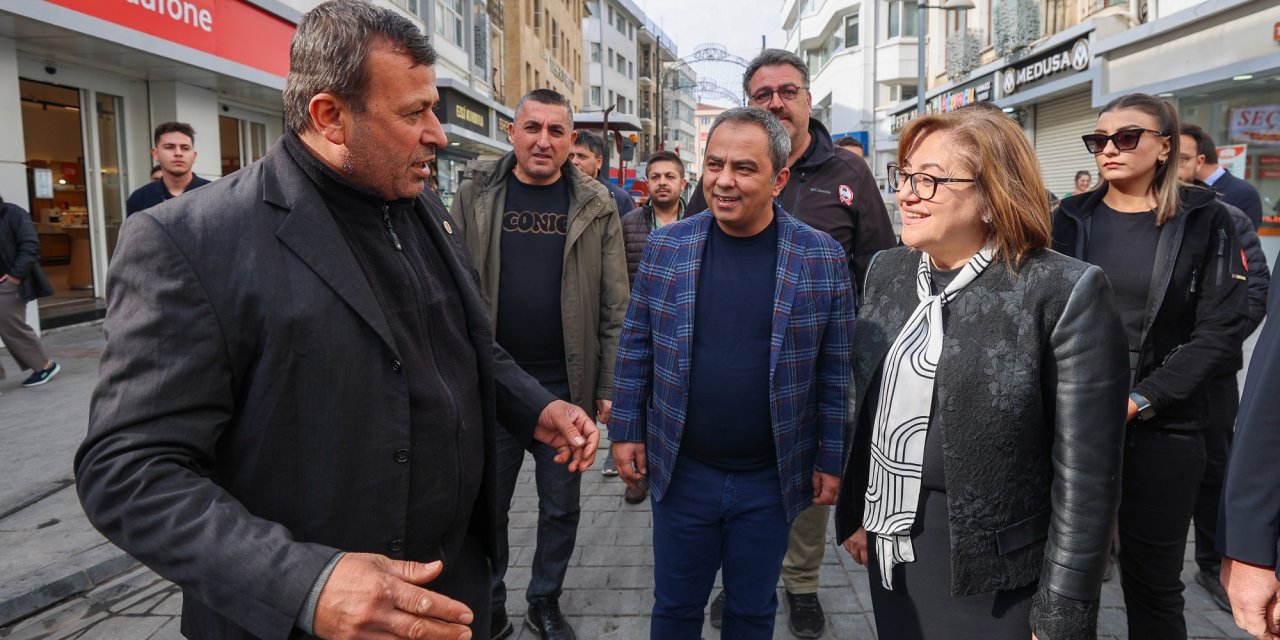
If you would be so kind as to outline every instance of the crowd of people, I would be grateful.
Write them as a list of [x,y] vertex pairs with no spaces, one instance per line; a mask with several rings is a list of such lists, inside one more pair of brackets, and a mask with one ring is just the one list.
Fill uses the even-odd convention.
[[[468,164],[449,212],[427,185],[434,153],[448,144],[436,115],[435,50],[410,20],[362,0],[329,0],[304,15],[296,28],[284,96],[287,133],[259,162],[204,186],[193,184],[194,132],[168,123],[155,136],[163,177],[145,188],[156,203],[129,213],[110,269],[106,343],[87,436],[74,459],[78,491],[88,519],[113,542],[184,589],[182,632],[192,638],[508,638],[514,630],[507,603],[508,514],[526,453],[536,466],[537,537],[522,623],[541,639],[577,637],[559,602],[579,526],[581,474],[592,466],[604,424],[612,444],[606,472],[623,478],[627,503],[652,499],[654,572],[651,638],[699,639],[706,609],[725,638],[773,638],[780,580],[792,635],[816,639],[828,627],[816,594],[832,506],[839,543],[868,573],[879,638],[1096,638],[1101,586],[1116,564],[1133,639],[1186,638],[1181,561],[1194,519],[1200,582],[1256,638],[1278,638],[1276,408],[1280,324],[1264,327],[1236,417],[1242,344],[1266,315],[1269,276],[1251,211],[1213,154],[1213,141],[1160,98],[1134,93],[1108,103],[1082,141],[1098,168],[1054,207],[1023,129],[1001,110],[982,105],[914,118],[901,133],[889,177],[903,224],[898,238],[857,139],[836,140],[811,113],[808,65],[792,52],[764,49],[742,77],[750,105],[723,111],[711,126],[701,175],[687,203],[681,157],[661,150],[646,161],[650,198],[638,208],[600,180],[600,138],[576,129],[569,99],[537,88],[516,102],[509,154]],[[0,247],[0,266],[21,264]]]

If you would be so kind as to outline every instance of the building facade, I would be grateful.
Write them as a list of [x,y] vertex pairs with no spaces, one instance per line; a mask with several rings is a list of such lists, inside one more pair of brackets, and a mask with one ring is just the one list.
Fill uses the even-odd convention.
[[504,44],[503,96],[508,107],[531,90],[539,88],[553,89],[568,97],[575,110],[583,109],[583,20],[586,15],[586,4],[581,0],[523,0],[512,2],[488,0],[503,7],[499,10],[505,14],[503,30]]

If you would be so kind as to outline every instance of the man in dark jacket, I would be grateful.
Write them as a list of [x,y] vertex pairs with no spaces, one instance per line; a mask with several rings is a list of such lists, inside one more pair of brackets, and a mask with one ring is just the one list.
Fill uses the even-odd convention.
[[1195,177],[1209,186],[1221,195],[1223,201],[1241,209],[1249,218],[1256,230],[1260,227],[1262,220],[1262,202],[1258,191],[1253,185],[1242,179],[1233,175],[1220,165],[1215,140],[1202,128],[1195,125],[1183,124],[1181,127],[1182,135],[1195,139],[1196,145],[1192,148],[1197,155]]
[[[26,388],[44,384],[60,371],[60,366],[49,358],[39,338],[25,320],[28,302],[53,293],[51,285],[39,267],[39,241],[29,213],[21,208],[0,199],[0,338],[22,370],[34,371],[22,384]],[[0,380],[5,378],[4,368],[0,365]]]
[[[1220,609],[1230,612],[1230,604],[1219,578],[1221,559],[1215,547],[1216,530],[1223,482],[1239,403],[1237,373],[1243,365],[1242,352],[1219,375],[1209,381],[1209,418],[1205,431],[1206,463],[1195,505],[1194,519],[1196,560],[1199,570],[1195,579]],[[1248,317],[1241,338],[1246,338],[1253,333],[1266,315],[1270,273],[1258,236],[1248,216],[1238,208],[1223,201],[1231,216],[1242,253],[1241,258],[1247,269]],[[1182,125],[1178,171],[1179,180],[1209,189],[1212,187],[1195,178],[1206,157],[1198,152],[1199,141],[1194,132],[1203,134],[1203,130],[1193,125]]]
[[617,184],[608,179],[608,175],[601,175],[603,160],[604,143],[599,134],[593,131],[585,130],[578,130],[569,157],[574,166],[580,171],[587,175],[596,179],[607,188],[616,205],[619,215],[627,212],[635,207],[635,202],[628,193]]
[[[808,91],[809,71],[807,64],[793,52],[767,48],[750,63],[743,76],[743,84],[750,103],[775,114],[791,137],[790,178],[776,201],[784,210],[811,226],[836,238],[847,257],[855,290],[860,287],[873,254],[898,244],[878,187],[867,163],[845,148],[835,146],[828,130],[817,120],[811,118],[812,98]],[[814,505],[794,521],[782,575],[792,633],[803,638],[818,638],[825,628],[825,617],[817,597],[819,571],[824,553],[829,507]],[[688,205],[690,212],[698,213],[708,208],[700,180]],[[712,626],[718,626],[725,598],[722,591],[711,606]]]
[[589,467],[599,438],[595,426],[581,409],[550,396],[495,343],[462,241],[438,196],[423,190],[436,149],[449,145],[436,116],[435,52],[414,21],[363,0],[332,0],[304,14],[294,33],[284,94],[287,132],[263,159],[207,187],[134,215],[125,222],[108,278],[107,340],[85,440],[75,458],[77,486],[87,517],[108,539],[183,589],[182,633],[192,639],[353,638],[426,628],[457,636],[488,638],[489,570],[497,512],[494,437],[499,422],[527,447],[535,440],[559,447],[574,471]]
[[154,129],[154,146],[150,152],[160,171],[160,178],[151,180],[131,193],[126,203],[126,216],[131,215],[208,184],[211,182],[195,174],[193,169],[197,154],[194,148],[195,131],[191,125],[183,122],[163,122]]

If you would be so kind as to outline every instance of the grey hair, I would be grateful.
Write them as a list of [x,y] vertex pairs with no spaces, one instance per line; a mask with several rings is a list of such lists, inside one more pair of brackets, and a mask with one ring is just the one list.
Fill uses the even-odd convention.
[[531,101],[543,104],[564,107],[568,113],[570,126],[572,126],[573,120],[573,109],[568,99],[562,94],[554,90],[545,88],[539,88],[531,91],[520,98],[517,102],[514,109],[514,115],[518,118],[523,106],[526,102]]
[[806,62],[798,55],[789,50],[766,48],[749,63],[743,75],[743,89],[746,96],[750,99],[750,91],[749,84],[753,76],[763,67],[768,66],[789,65],[794,67],[801,73],[805,89],[810,85],[810,71]]
[[719,114],[714,121],[708,134],[708,148],[717,128],[723,124],[730,123],[743,123],[752,125],[762,128],[766,133],[769,143],[769,155],[772,165],[774,177],[787,165],[787,160],[791,150],[791,143],[789,135],[776,116],[769,112],[756,107],[737,107],[725,111]]
[[321,93],[330,93],[349,103],[356,112],[363,112],[365,105],[366,91],[371,75],[367,62],[371,52],[377,45],[388,45],[394,52],[409,56],[414,65],[435,65],[438,56],[428,39],[412,21],[393,10],[373,5],[366,0],[329,0],[307,12],[299,22],[290,46],[290,67],[283,94],[285,123],[291,132],[301,134],[313,128],[308,108],[312,98]]

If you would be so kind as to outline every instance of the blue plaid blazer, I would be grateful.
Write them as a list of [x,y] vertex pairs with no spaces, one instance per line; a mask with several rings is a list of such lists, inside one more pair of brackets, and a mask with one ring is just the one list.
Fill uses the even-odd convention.
[[[845,412],[850,374],[855,302],[845,255],[835,239],[802,223],[775,205],[778,228],[777,266],[770,362],[771,416],[784,504],[789,520],[813,503],[812,473],[816,470],[840,476]],[[697,286],[712,215],[707,211],[658,229],[649,236],[634,283],[619,346],[609,433],[611,440],[645,443],[650,486],[655,500],[662,500],[671,480],[685,424]]]

